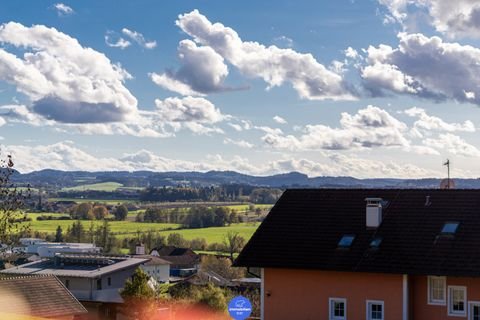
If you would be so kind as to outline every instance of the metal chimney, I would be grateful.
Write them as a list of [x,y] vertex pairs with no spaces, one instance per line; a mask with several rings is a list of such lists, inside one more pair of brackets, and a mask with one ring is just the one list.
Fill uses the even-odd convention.
[[381,198],[366,198],[365,201],[367,202],[366,207],[366,227],[369,228],[375,228],[379,227],[382,221],[382,203],[383,199]]

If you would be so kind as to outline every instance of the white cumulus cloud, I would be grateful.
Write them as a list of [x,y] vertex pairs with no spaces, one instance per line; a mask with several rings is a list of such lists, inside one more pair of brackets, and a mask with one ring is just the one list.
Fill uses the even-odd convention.
[[287,124],[287,121],[283,118],[277,115],[273,117],[273,120],[278,123],[281,124]]
[[[48,28],[42,25],[35,25],[31,27],[26,27],[18,23],[10,22],[0,26],[0,43],[6,46],[0,48],[0,79],[16,86],[17,90],[30,98],[33,102],[32,109],[47,118],[62,122],[102,122],[119,121],[134,115],[137,111],[137,100],[124,85],[124,81],[131,77],[125,70],[118,65],[114,64],[104,55],[90,48],[82,47],[77,40],[52,28]],[[11,46],[27,51],[21,57],[4,50]]]
[[223,142],[225,144],[230,144],[243,148],[250,149],[254,147],[255,146],[251,143],[244,140],[234,140],[229,138],[225,138]]
[[429,138],[424,140],[424,144],[430,147],[435,148],[443,152],[448,152],[449,154],[456,155],[464,157],[480,157],[480,150],[476,147],[470,144],[460,137],[456,135],[449,133],[440,134],[438,138]]
[[445,42],[438,37],[428,37],[421,34],[398,33],[399,43],[397,49],[386,45],[375,47],[370,46],[367,51],[368,55],[367,64],[362,70],[362,76],[368,89],[375,95],[381,95],[388,92],[407,94],[439,101],[451,99],[461,102],[480,104],[480,49],[467,45]]
[[62,3],[57,3],[52,6],[57,10],[57,14],[60,16],[70,15],[74,13],[74,10],[69,6]]
[[121,37],[120,37],[113,32],[108,30],[104,37],[105,43],[106,45],[110,47],[124,49],[130,46],[131,46],[131,42]]
[[128,37],[142,47],[148,49],[152,49],[156,47],[157,45],[156,41],[152,41],[146,40],[142,34],[136,31],[131,30],[123,27],[122,32],[123,34]]
[[354,92],[345,82],[341,75],[330,70],[320,63],[310,54],[303,54],[290,49],[283,49],[273,45],[268,47],[259,43],[251,41],[243,41],[239,36],[236,31],[219,23],[212,23],[197,10],[180,15],[176,23],[182,30],[192,37],[196,43],[210,47],[231,64],[237,68],[245,75],[249,77],[261,78],[269,84],[268,88],[279,86],[289,82],[302,98],[316,100],[330,99],[335,100],[351,100],[356,99]]
[[247,174],[260,175],[270,175],[295,171],[304,173],[310,176],[352,176],[360,178],[387,177],[409,178],[430,177],[440,176],[439,173],[408,163],[401,163],[359,158],[353,155],[335,154],[324,154],[321,160],[313,160],[301,158],[286,158],[260,163],[254,163],[244,157],[238,156],[226,157],[217,154],[209,155],[202,159],[192,161],[168,158],[144,149],[125,154],[118,157],[94,155],[79,148],[72,141],[63,141],[57,143],[31,146],[27,145],[10,145],[2,146],[2,150],[12,155],[17,169],[21,172],[28,172],[45,169],[53,169],[69,171],[75,170],[98,171],[133,171],[138,170],[161,171],[193,171],[232,170]]
[[228,73],[228,68],[222,57],[211,48],[207,46],[198,47],[192,40],[183,40],[179,42],[178,51],[178,58],[181,64],[181,68],[175,72],[167,72],[162,74],[152,73],[150,75],[152,80],[158,85],[168,90],[176,92],[185,95],[201,95],[214,92],[227,90],[223,83]]
[[386,7],[389,12],[386,16],[386,22],[399,22],[406,30],[413,20],[418,19],[417,12],[424,13],[428,18],[424,20],[431,24],[437,31],[446,35],[451,38],[460,38],[465,37],[476,38],[480,38],[480,2],[473,0],[457,0],[453,1],[443,0],[377,0],[380,4]]
[[423,108],[414,107],[404,111],[404,113],[413,118],[417,118],[413,125],[413,129],[420,138],[426,133],[431,133],[432,131],[461,132],[475,132],[476,129],[472,121],[467,120],[462,123],[449,123],[445,121],[438,117],[429,115]]
[[197,97],[190,97],[178,98],[168,98],[164,100],[156,99],[155,102],[157,108],[156,113],[163,119],[170,122],[188,122],[211,123],[215,123],[223,120],[226,117],[211,102],[203,98]]
[[401,147],[408,147],[410,144],[406,137],[407,125],[393,117],[387,111],[371,105],[352,115],[345,112],[341,113],[340,128],[334,128],[323,125],[307,125],[300,136],[286,135],[281,132],[270,131],[261,138],[265,143],[275,148],[295,150],[316,150],[320,149],[335,150],[341,150],[359,148],[370,148],[382,146],[390,147],[394,146]]

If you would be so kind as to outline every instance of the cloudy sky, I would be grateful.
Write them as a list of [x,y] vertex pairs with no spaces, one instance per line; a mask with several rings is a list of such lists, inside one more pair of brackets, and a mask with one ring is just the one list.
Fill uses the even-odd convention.
[[25,172],[47,168],[66,170],[199,170],[230,170],[259,175],[297,171],[313,176],[323,175],[367,177],[443,177],[446,169],[441,165],[447,158],[451,159],[453,176],[478,178],[480,150],[480,1],[403,0],[271,1],[165,1],[89,0],[61,2],[16,0],[3,3],[0,12],[0,133],[3,153],[13,153],[18,170]]

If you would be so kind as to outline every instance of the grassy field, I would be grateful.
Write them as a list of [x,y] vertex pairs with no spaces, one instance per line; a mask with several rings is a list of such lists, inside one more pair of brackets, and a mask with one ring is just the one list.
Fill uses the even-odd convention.
[[83,191],[87,190],[98,191],[107,191],[109,192],[114,191],[121,187],[123,187],[123,184],[115,182],[104,182],[102,183],[88,184],[80,185],[73,187],[66,188],[62,188],[61,191]]
[[194,238],[205,238],[208,244],[216,242],[221,244],[226,234],[230,231],[237,232],[243,237],[247,240],[249,240],[259,225],[259,223],[239,223],[224,227],[215,227],[196,229],[183,229],[179,230],[163,231],[159,233],[167,236],[172,232],[179,233],[185,237],[183,238],[190,240]]
[[[117,234],[118,238],[133,236],[138,232],[158,231],[167,237],[170,233],[174,232],[179,233],[189,240],[196,238],[205,238],[207,243],[222,242],[226,234],[230,231],[237,232],[247,240],[251,237],[260,224],[258,223],[239,223],[224,227],[215,227],[196,229],[178,229],[182,225],[169,223],[139,223],[131,221],[112,221],[109,223],[112,232]],[[43,215],[62,216],[65,214],[45,213],[29,213],[28,216],[32,218],[30,225],[32,230],[41,232],[54,233],[59,225],[65,232],[75,221],[73,220],[47,220],[37,221],[37,217]],[[86,230],[90,227],[91,221],[81,221]],[[102,221],[93,221],[95,226],[102,224]]]
[[85,202],[92,203],[99,203],[107,205],[115,205],[125,203],[137,202],[135,200],[117,199],[89,199],[69,198],[50,198],[47,200],[52,201],[73,201],[77,203],[87,203]]
[[[151,231],[156,231],[179,228],[181,225],[177,224],[157,223],[139,223],[128,221],[112,221],[109,223],[112,233],[128,233],[133,234],[138,231],[142,232]],[[65,214],[45,214],[29,213],[28,216],[32,218],[30,226],[33,231],[37,231],[50,233],[54,233],[59,225],[65,232],[68,227],[72,225],[75,220],[49,220],[37,221],[36,218],[41,215],[63,216]],[[91,223],[90,221],[81,221],[85,228],[88,229]],[[93,221],[95,226],[100,225],[104,222],[101,221]]]

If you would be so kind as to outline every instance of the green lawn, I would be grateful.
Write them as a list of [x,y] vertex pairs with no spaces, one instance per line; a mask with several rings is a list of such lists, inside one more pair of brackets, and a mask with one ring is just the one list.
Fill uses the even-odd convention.
[[[140,223],[132,221],[109,221],[111,232],[116,233],[119,238],[134,236],[137,231],[143,232],[152,231],[158,231],[167,237],[170,233],[174,232],[182,234],[186,239],[190,240],[194,238],[205,238],[207,243],[222,242],[227,232],[232,231],[237,232],[247,240],[251,237],[260,224],[258,223],[239,223],[224,227],[215,227],[196,229],[177,229],[181,227],[181,224],[163,223]],[[46,213],[28,213],[28,216],[32,218],[30,225],[32,230],[41,232],[54,233],[59,225],[65,231],[76,220],[49,220],[37,221],[36,218],[42,215],[63,216],[66,214]],[[90,227],[91,221],[83,221],[81,222],[87,230]],[[102,221],[94,221],[95,226],[102,224]]]
[[[129,221],[113,221],[109,222],[112,233],[129,233],[133,234],[138,231],[142,232],[151,231],[157,231],[169,229],[175,229],[180,227],[180,224],[157,223],[140,223]],[[50,233],[54,233],[59,224],[64,231],[76,221],[74,220],[49,220],[37,221],[36,218],[42,214],[34,214],[30,213],[27,215],[33,218],[30,224],[32,230],[37,231]],[[87,230],[90,226],[91,221],[84,221],[81,222]],[[94,221],[95,226],[104,223],[101,221]],[[52,215],[61,216],[65,214],[43,214],[45,215]]]
[[258,227],[260,223],[251,224],[253,223],[239,223],[224,227],[215,227],[196,229],[186,229],[165,231],[159,232],[167,236],[172,232],[179,233],[189,240],[196,238],[205,238],[208,244],[216,242],[221,243],[224,239],[225,235],[230,231],[237,232],[248,241]]
[[104,182],[102,183],[88,184],[80,185],[73,187],[66,188],[62,188],[61,191],[83,191],[87,190],[98,191],[107,191],[109,192],[114,191],[121,187],[123,187],[123,184],[115,182]]

